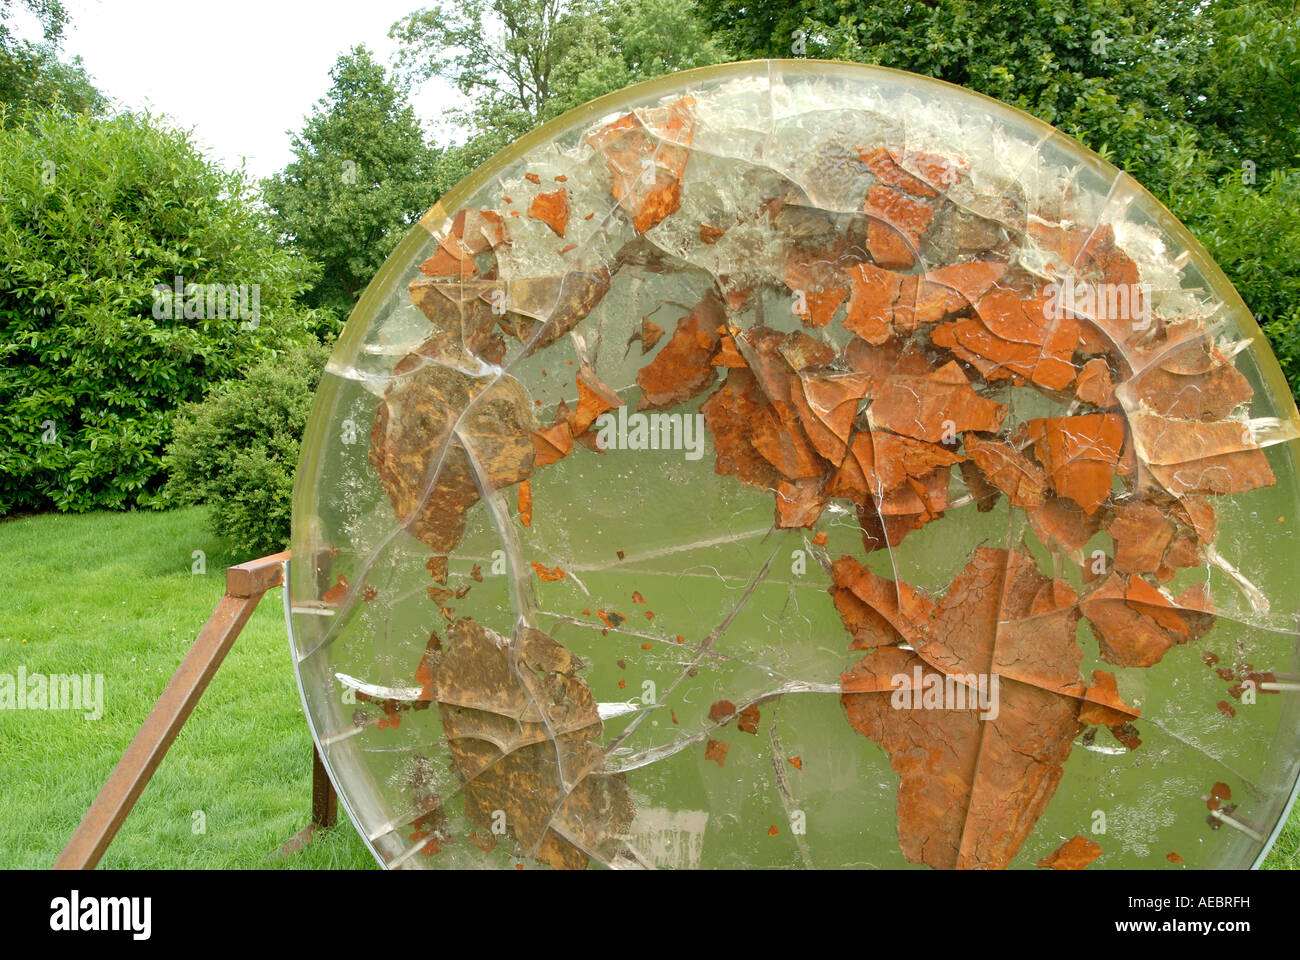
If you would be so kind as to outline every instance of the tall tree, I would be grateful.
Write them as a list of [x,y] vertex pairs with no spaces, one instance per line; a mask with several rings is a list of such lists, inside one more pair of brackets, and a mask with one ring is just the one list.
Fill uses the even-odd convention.
[[725,60],[726,56],[688,0],[453,0],[415,12],[393,26],[390,35],[401,43],[399,63],[405,75],[416,83],[436,76],[452,82],[472,102],[469,108],[449,111],[449,117],[469,130],[468,141],[459,152],[463,169],[470,169],[538,124],[588,100],[630,84],[665,73]]
[[276,224],[295,248],[323,266],[322,276],[304,298],[308,305],[328,309],[344,317],[403,234],[448,186],[438,152],[426,144],[421,127],[408,101],[406,85],[390,76],[363,45],[337,59],[330,73],[333,85],[292,142],[295,158],[284,171],[264,182],[264,194]]
[[454,0],[414,12],[394,25],[389,34],[401,44],[399,62],[406,77],[416,82],[438,77],[451,81],[473,104],[467,109],[451,109],[447,115],[478,133],[490,133],[504,145],[540,122],[552,93],[551,82],[556,65],[569,55],[582,31],[588,0],[567,4],[559,0]]
[[[19,6],[28,10],[35,18],[42,32],[42,40],[38,42],[25,41],[15,35],[11,25],[15,7],[13,0],[0,0],[0,104],[16,107],[23,104],[46,108],[57,104],[72,112],[102,112],[108,102],[92,83],[79,58],[67,63],[59,58],[59,46],[69,15],[60,0],[19,0]],[[23,115],[19,109],[8,114],[10,124]]]

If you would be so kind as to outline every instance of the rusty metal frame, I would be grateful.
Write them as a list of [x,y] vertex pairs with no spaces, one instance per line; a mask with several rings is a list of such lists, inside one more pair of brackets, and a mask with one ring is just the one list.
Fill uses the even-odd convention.
[[[227,568],[225,593],[53,866],[53,869],[94,869],[132,809],[236,639],[267,590],[283,585],[290,555],[288,551]],[[291,853],[309,844],[316,830],[331,827],[337,820],[337,796],[323,764],[313,746],[313,799],[311,824],[282,847],[281,853]]]

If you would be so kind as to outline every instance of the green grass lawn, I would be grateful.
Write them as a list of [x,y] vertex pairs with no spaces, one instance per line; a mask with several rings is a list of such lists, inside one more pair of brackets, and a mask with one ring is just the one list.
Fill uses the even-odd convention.
[[[0,710],[0,868],[47,868],[58,855],[224,591],[224,567],[251,558],[231,555],[206,529],[201,508],[159,513],[99,513],[78,516],[44,515],[0,522],[0,567],[7,581],[0,595],[0,672],[103,674],[104,713],[97,721],[77,711]],[[254,867],[375,868],[376,864],[342,811],[338,826],[286,861],[267,858],[311,819],[311,739],[302,715],[283,620],[280,589],[265,596],[100,864],[105,868],[250,868]],[[206,574],[190,573],[197,549],[206,554]]]
[[[0,564],[6,587],[0,594],[0,673],[90,673],[104,676],[104,714],[94,721],[75,711],[0,711],[0,868],[47,868],[55,859],[223,592],[225,566],[251,558],[231,555],[205,528],[202,509],[158,513],[100,513],[78,516],[45,515],[0,522]],[[270,856],[309,820],[311,745],[294,680],[278,589],[269,593],[238,640],[103,860],[105,868],[247,867],[372,868],[376,865],[346,817],[306,849],[285,860]],[[1293,814],[1265,865],[1272,868],[1300,868],[1300,813]],[[194,550],[206,554],[206,574],[191,574]],[[200,811],[206,829],[195,832]]]

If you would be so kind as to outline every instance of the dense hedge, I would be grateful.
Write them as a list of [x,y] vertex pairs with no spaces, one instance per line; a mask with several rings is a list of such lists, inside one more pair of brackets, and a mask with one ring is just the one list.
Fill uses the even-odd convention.
[[1206,247],[1234,284],[1266,332],[1294,394],[1300,397],[1300,269],[1300,216],[1300,169],[1275,171],[1255,182],[1238,172],[1214,180],[1204,175],[1187,177],[1187,186],[1174,194],[1173,209]]
[[[0,514],[27,509],[81,510],[154,505],[164,479],[162,456],[176,407],[201,396],[208,385],[234,376],[272,350],[306,338],[319,320],[292,301],[311,279],[311,264],[278,246],[244,175],[229,173],[205,159],[188,137],[146,116],[123,115],[102,119],[51,112],[27,114],[14,125],[0,107],[0,383]],[[205,294],[244,288],[243,312]],[[211,288],[156,296],[157,283],[174,289],[177,279]]]
[[209,504],[209,527],[250,559],[284,549],[289,539],[292,493],[300,442],[329,349],[317,343],[291,349],[252,368],[245,378],[214,386],[203,401],[185,406],[177,418],[167,460],[171,476],[164,493],[170,502]]

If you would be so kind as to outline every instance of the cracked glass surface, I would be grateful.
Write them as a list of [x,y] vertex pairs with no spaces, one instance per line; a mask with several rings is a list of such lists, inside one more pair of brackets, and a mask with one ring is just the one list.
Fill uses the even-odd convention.
[[1296,406],[1251,314],[1200,245],[1139,185],[1054,129],[999,103],[935,81],[877,68],[801,61],[736,64],[676,75],[624,90],[549,123],[485,164],[429,211],[369,286],[332,355],[304,442],[293,513],[292,640],[309,720],[348,813],[386,867],[1015,867],[1166,868],[1248,866],[1261,858],[1298,778]]

